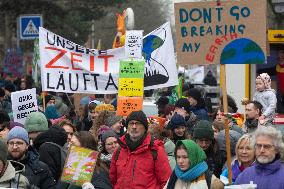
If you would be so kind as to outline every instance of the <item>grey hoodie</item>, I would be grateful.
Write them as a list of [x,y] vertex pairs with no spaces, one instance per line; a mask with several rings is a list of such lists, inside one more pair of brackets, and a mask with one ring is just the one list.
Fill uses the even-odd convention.
[[267,89],[261,92],[256,91],[254,95],[253,100],[257,101],[262,104],[263,108],[263,115],[270,120],[274,119],[276,107],[277,101],[276,94],[274,89]]
[[29,187],[29,183],[26,177],[22,175],[25,169],[25,166],[19,162],[13,161],[8,160],[7,162],[8,164],[6,169],[4,173],[0,179],[0,187],[7,188],[11,188],[26,189]]

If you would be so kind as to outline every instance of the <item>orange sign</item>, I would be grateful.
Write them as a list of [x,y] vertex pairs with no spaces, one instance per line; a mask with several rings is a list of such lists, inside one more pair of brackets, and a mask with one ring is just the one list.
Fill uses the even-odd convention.
[[116,114],[121,116],[125,116],[129,115],[132,111],[135,111],[142,110],[143,104],[143,97],[118,97],[117,105],[117,109]]

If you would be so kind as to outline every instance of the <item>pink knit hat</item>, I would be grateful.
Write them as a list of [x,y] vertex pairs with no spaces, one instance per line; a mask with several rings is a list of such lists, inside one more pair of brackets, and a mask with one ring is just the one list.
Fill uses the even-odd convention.
[[260,79],[264,82],[265,88],[266,89],[271,89],[271,81],[270,77],[267,73],[263,73],[259,75],[259,77],[258,75],[256,79]]

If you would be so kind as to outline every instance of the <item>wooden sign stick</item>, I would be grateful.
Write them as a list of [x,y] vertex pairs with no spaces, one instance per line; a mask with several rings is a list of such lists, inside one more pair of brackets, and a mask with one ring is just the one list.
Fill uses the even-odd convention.
[[[231,152],[230,141],[229,128],[228,121],[229,120],[225,119],[225,130],[226,146],[227,164],[228,172],[228,176],[229,184],[233,183],[232,182],[232,176],[231,159]],[[224,114],[226,115],[228,112],[228,103],[227,98],[226,81],[226,75],[225,64],[221,64],[220,67],[220,75],[221,85],[223,100],[223,104]]]

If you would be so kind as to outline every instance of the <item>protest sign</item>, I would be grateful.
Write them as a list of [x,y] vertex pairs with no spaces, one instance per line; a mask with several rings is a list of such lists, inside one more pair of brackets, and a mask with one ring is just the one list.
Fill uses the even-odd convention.
[[98,155],[98,152],[85,148],[73,146],[71,146],[70,150],[65,163],[62,174],[61,179],[61,181],[73,184],[78,186],[82,186],[85,182],[91,182],[91,181],[95,167]]
[[143,60],[135,60],[131,59],[133,60],[122,60],[120,61],[120,65],[119,78],[144,78],[144,69],[145,61]]
[[[186,65],[187,64],[218,64],[221,62],[225,64],[229,63],[238,64],[265,63],[266,53],[266,28],[266,10],[267,4],[266,0],[235,1],[229,0],[221,3],[221,6],[217,6],[216,2],[197,2],[175,3],[175,19],[177,44],[176,48],[178,64]],[[257,52],[258,56],[254,56]],[[240,58],[241,56],[245,58]]]
[[[43,91],[50,91],[70,93],[85,93],[108,94],[117,93],[118,89],[119,60],[128,58],[125,57],[124,48],[119,48],[106,50],[88,49],[51,32],[41,27],[40,32],[39,44],[40,50],[41,72],[42,87]],[[178,85],[177,70],[175,60],[172,37],[169,23],[166,23],[143,38],[143,50],[142,54],[147,63],[144,72],[145,77],[144,84],[147,90]]]
[[37,100],[36,95],[36,90],[34,87],[33,89],[23,90],[15,92],[12,92],[11,95],[12,106],[13,114],[14,121],[19,123],[24,124],[27,116],[28,116],[29,113],[33,112],[37,112],[38,110]]
[[119,85],[118,96],[140,96],[142,97],[144,93],[143,84],[143,78],[119,78]]
[[135,111],[142,110],[143,104],[143,97],[120,97],[119,95],[117,103],[117,109],[116,114],[122,116],[127,116],[133,111]]
[[143,38],[143,30],[128,30],[130,31],[126,31],[125,49],[125,56],[131,58],[139,58],[139,60],[142,56],[142,52]]
[[2,65],[4,76],[8,74],[11,74],[11,76],[16,77],[21,77],[24,72],[23,55],[20,48],[16,49],[10,48],[6,51],[3,62],[3,67]]

